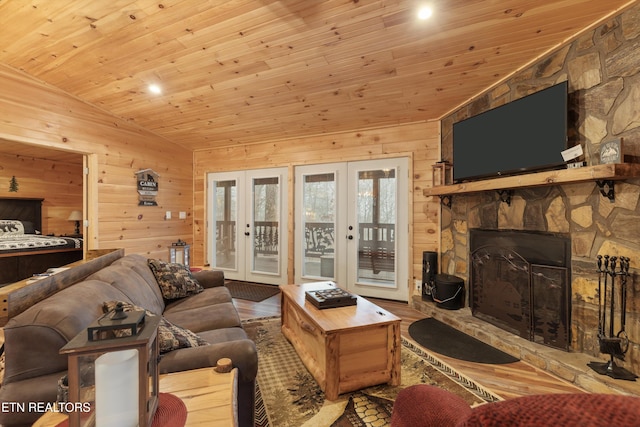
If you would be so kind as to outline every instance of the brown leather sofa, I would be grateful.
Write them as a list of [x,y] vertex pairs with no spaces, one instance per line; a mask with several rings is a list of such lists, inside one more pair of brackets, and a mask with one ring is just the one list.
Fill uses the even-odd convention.
[[414,385],[400,391],[394,403],[391,421],[391,427],[540,427],[544,426],[583,427],[640,426],[640,397],[606,394],[578,393],[533,395],[480,405],[472,408],[461,398],[448,391],[429,385]]
[[[253,427],[255,388],[258,360],[255,344],[246,335],[228,289],[223,286],[224,276],[220,271],[203,271],[192,274],[205,290],[197,294],[170,301],[164,299],[155,277],[147,263],[147,259],[140,255],[126,255],[94,273],[85,279],[39,302],[10,320],[4,328],[5,340],[5,371],[0,393],[0,408],[23,402],[56,402],[58,380],[67,373],[67,357],[59,354],[59,350],[70,340],[103,314],[103,303],[109,301],[125,301],[164,317],[171,323],[190,330],[206,341],[208,345],[176,349],[163,354],[159,363],[160,374],[212,366],[221,358],[230,358],[239,371],[238,396],[238,410],[240,427]],[[30,425],[43,414],[36,412],[0,411],[0,425],[7,426]]]

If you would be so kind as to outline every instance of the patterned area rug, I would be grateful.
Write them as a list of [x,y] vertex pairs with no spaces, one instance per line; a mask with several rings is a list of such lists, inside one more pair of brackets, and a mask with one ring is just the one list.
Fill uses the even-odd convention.
[[225,285],[230,291],[233,298],[242,299],[258,302],[280,293],[278,285],[267,285],[241,281],[225,280]]
[[500,398],[461,375],[444,363],[403,338],[401,354],[402,364],[402,383],[400,387],[393,387],[385,384],[342,395],[335,401],[326,401],[323,393],[290,344],[280,331],[280,317],[247,321],[243,325],[249,337],[256,342],[259,356],[258,385],[256,396],[256,427],[315,427],[388,426],[394,399],[401,388],[416,384],[431,384],[448,390],[463,398],[472,406],[499,400]]

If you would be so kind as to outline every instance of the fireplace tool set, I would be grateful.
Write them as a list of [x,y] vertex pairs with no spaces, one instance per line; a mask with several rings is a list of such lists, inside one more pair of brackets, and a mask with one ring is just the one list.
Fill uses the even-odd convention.
[[[600,353],[607,354],[611,357],[609,362],[591,362],[587,365],[600,374],[609,376],[615,379],[621,379],[634,381],[638,376],[623,368],[616,365],[614,358],[623,360],[629,347],[629,339],[625,330],[627,294],[627,282],[629,275],[629,258],[604,255],[597,255],[598,289],[599,310],[598,315],[598,336]],[[615,298],[617,293],[619,294],[620,320],[620,330],[615,334],[614,324],[615,318]]]

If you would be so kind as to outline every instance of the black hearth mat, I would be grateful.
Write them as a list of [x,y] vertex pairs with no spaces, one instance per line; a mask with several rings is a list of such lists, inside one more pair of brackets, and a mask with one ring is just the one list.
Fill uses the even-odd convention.
[[408,327],[409,334],[414,340],[427,349],[448,357],[477,363],[494,364],[505,364],[519,361],[519,359],[493,347],[450,326],[434,318],[426,318],[413,323]]
[[249,282],[230,280],[225,281],[225,285],[230,291],[232,298],[248,300],[255,302],[260,302],[277,294],[280,292],[279,287],[275,285],[260,284]]

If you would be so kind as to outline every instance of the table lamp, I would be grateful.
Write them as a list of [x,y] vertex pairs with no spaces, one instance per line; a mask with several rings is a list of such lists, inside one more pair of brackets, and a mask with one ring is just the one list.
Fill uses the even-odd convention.
[[73,210],[75,211],[72,211],[68,218],[68,221],[75,221],[75,230],[74,234],[76,235],[80,235],[80,223],[83,219],[82,212],[78,210]]

